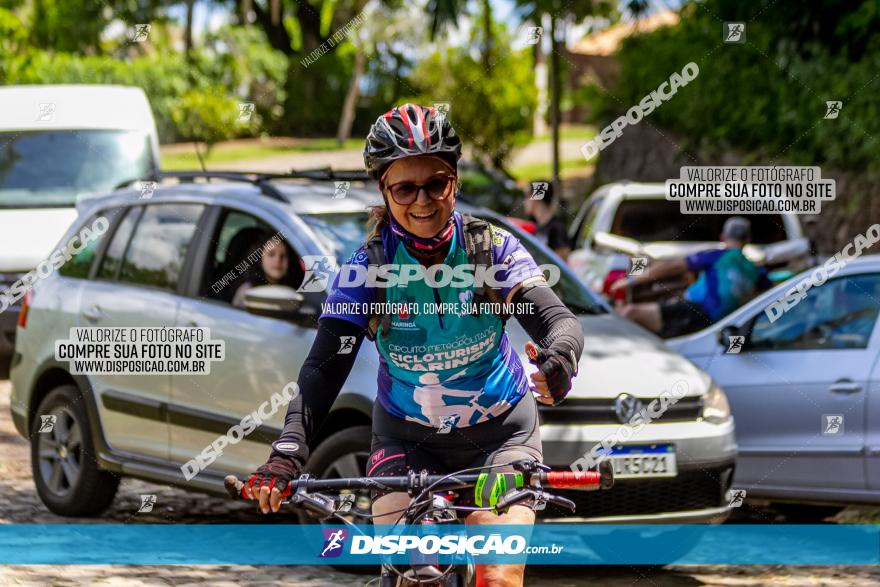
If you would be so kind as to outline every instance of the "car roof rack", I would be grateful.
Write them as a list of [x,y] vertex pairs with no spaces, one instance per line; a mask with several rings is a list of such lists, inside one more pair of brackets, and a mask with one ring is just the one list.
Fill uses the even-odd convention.
[[270,184],[270,180],[291,179],[340,180],[349,181],[364,181],[370,179],[366,172],[357,170],[336,170],[328,167],[308,170],[292,170],[286,173],[272,173],[237,171],[188,171],[162,172],[158,174],[158,179],[175,178],[184,183],[191,183],[198,179],[221,179],[232,181],[251,183],[258,187],[263,195],[286,203],[288,201],[274,185]]
[[335,170],[329,167],[320,168],[305,170],[292,170],[286,174],[282,174],[281,177],[294,178],[301,178],[331,180],[366,181],[370,179],[369,175],[363,170]]
[[192,183],[197,179],[222,179],[230,181],[244,182],[254,184],[264,195],[273,199],[287,203],[287,199],[273,186],[269,182],[274,174],[268,174],[256,172],[221,171],[181,171],[179,172],[162,172],[158,174],[158,179],[173,178],[177,179],[182,183]]

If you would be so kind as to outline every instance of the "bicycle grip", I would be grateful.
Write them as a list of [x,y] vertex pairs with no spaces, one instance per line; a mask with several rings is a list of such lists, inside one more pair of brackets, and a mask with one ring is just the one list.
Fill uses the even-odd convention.
[[244,493],[244,483],[239,480],[235,475],[229,475],[224,478],[224,486],[227,492],[232,499],[248,499]]
[[603,461],[599,463],[598,471],[583,471],[579,472],[565,471],[550,471],[545,474],[545,478],[541,481],[551,488],[563,489],[568,488],[591,489],[608,489],[612,487],[614,482],[614,475],[612,466],[609,461]]
[[[229,475],[224,478],[224,487],[232,499],[240,499],[245,500],[249,499],[244,489],[246,484],[233,475]],[[281,497],[289,497],[292,492],[292,487],[291,483],[289,483],[281,493]]]
[[569,488],[590,489],[599,489],[602,483],[602,477],[599,471],[582,471],[578,472],[566,471],[550,471],[546,473],[546,478],[542,481],[548,488],[563,489]]

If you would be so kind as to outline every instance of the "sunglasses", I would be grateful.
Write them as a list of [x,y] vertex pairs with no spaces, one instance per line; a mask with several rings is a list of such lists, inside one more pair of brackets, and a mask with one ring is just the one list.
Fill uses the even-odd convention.
[[433,200],[438,201],[448,198],[452,191],[449,187],[456,182],[456,176],[447,176],[434,178],[422,184],[406,181],[386,186],[397,205],[409,205],[416,201],[421,190],[424,189],[428,197]]

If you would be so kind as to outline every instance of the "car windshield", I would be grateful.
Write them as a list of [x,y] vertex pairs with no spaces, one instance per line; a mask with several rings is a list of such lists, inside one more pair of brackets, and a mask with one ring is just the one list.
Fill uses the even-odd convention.
[[[327,214],[305,214],[300,217],[312,228],[325,249],[333,251],[339,265],[347,261],[349,256],[366,241],[366,227],[367,215],[363,213],[349,213],[345,214],[329,213]],[[537,265],[552,264],[562,268],[560,280],[553,288],[561,300],[576,314],[598,314],[605,313],[605,309],[587,289],[575,278],[565,270],[565,265],[562,260],[543,251],[530,236],[512,226],[493,217],[487,219],[514,234],[523,244],[533,257]]]
[[0,207],[42,207],[75,205],[78,196],[110,191],[126,181],[131,181],[149,176],[156,169],[148,134],[138,131],[104,130],[39,130],[19,132],[0,132]]
[[[617,209],[612,226],[612,234],[627,237],[644,242],[668,241],[685,242],[705,242],[718,241],[725,221],[733,215],[713,214],[699,216],[680,213],[680,203],[663,199],[624,199]],[[786,233],[781,215],[775,214],[735,214],[747,218],[752,224],[752,242],[756,244],[768,244],[786,240]]]

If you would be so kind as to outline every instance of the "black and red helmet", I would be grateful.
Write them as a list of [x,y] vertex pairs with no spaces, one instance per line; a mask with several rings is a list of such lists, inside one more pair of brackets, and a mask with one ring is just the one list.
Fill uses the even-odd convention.
[[461,142],[446,116],[437,109],[413,104],[405,104],[394,108],[378,118],[371,128],[367,136],[364,153],[364,161],[367,172],[372,179],[379,180],[388,166],[394,161],[405,157],[423,155],[436,155],[443,158],[455,169],[461,156]]

